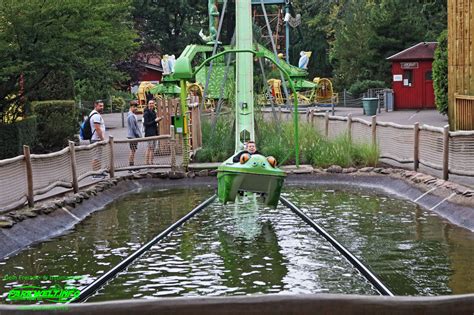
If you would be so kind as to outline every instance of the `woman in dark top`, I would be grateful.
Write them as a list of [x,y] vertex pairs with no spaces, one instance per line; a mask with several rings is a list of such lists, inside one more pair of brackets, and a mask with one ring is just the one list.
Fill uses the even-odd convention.
[[[162,117],[157,118],[155,110],[155,101],[151,99],[148,103],[148,107],[145,109],[143,117],[145,133],[145,137],[153,137],[158,135],[158,122],[164,118]],[[156,140],[152,140],[154,141],[149,141],[145,157],[145,163],[150,165],[153,164],[154,151],[156,146]]]

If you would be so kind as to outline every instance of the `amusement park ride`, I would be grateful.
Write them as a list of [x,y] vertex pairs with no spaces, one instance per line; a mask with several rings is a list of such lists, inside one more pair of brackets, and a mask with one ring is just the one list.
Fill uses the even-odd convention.
[[[329,90],[332,98],[332,87],[329,81],[320,80],[308,81],[306,68],[311,54],[302,51],[299,67],[288,64],[278,52],[271,37],[273,51],[255,42],[253,36],[252,5],[260,5],[265,17],[269,37],[273,36],[264,5],[284,5],[286,12],[285,19],[291,19],[291,0],[243,0],[235,1],[235,45],[223,45],[219,40],[228,0],[208,0],[209,18],[209,36],[200,31],[201,38],[206,41],[207,45],[188,45],[176,61],[165,67],[170,69],[170,73],[166,73],[161,83],[153,87],[145,86],[140,90],[142,94],[148,91],[155,95],[165,95],[180,94],[181,113],[186,113],[189,94],[198,95],[204,98],[231,98],[226,88],[220,87],[234,81],[225,78],[235,78],[235,155],[242,151],[249,140],[255,141],[254,120],[254,59],[269,61],[281,73],[281,79],[268,79],[269,89],[274,104],[282,104],[293,99],[294,105],[295,149],[296,164],[299,165],[298,124],[297,108],[300,101],[312,102],[318,97],[327,98]],[[275,159],[257,154],[249,155],[235,164],[232,156],[218,168],[218,191],[220,202],[234,201],[238,194],[244,192],[253,192],[262,196],[265,204],[273,207],[277,205],[285,176],[284,172],[277,167]],[[186,115],[183,115],[184,123],[183,137],[185,147],[188,143]],[[286,51],[288,59],[289,33],[289,23],[286,23]],[[230,54],[235,55],[235,64],[229,68],[230,59],[225,57]],[[281,85],[285,88],[286,100],[282,98]],[[218,4],[223,4],[221,16]],[[287,84],[292,93],[287,92]],[[309,93],[306,97],[302,92]],[[326,92],[322,93],[321,86]]]

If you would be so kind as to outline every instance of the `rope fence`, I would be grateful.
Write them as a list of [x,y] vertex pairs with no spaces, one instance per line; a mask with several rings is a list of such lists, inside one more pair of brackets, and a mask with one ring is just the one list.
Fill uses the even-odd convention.
[[414,170],[418,171],[420,165],[443,172],[443,179],[447,180],[450,174],[462,176],[474,176],[474,131],[466,131],[450,132],[448,126],[442,128],[425,125],[419,127],[418,123],[414,125],[402,125],[377,121],[373,115],[370,122],[359,118],[353,118],[350,114],[346,117],[329,115],[328,113],[320,113],[310,110],[307,114],[307,121],[322,135],[329,139],[334,139],[341,136],[347,135],[352,143],[377,145],[380,152],[380,158],[388,159],[403,164],[412,164]]
[[69,146],[60,151],[49,154],[30,154],[29,146],[24,146],[24,155],[10,159],[0,160],[0,214],[27,204],[32,208],[38,196],[46,194],[57,188],[65,188],[77,193],[80,186],[86,186],[95,182],[89,178],[96,176],[103,179],[107,175],[111,178],[115,177],[115,172],[122,171],[132,171],[141,169],[160,168],[175,170],[183,166],[183,152],[182,148],[183,140],[181,135],[175,136],[173,127],[170,127],[170,135],[134,139],[116,140],[112,137],[107,140],[92,144],[78,145],[70,141]]
[[[182,148],[183,140],[181,135],[176,136],[172,126],[168,135],[135,139],[115,140],[111,137],[106,141],[77,146],[71,141],[69,147],[54,153],[41,155],[31,154],[28,146],[24,146],[24,154],[11,159],[0,160],[0,213],[25,205],[33,206],[35,197],[45,194],[58,187],[79,191],[79,181],[87,181],[90,176],[102,176],[106,174],[113,178],[117,171],[132,171],[145,168],[165,168],[174,170],[183,165],[184,161]],[[474,132],[460,131],[450,133],[448,127],[441,128],[424,125],[400,125],[392,123],[378,122],[374,115],[370,122],[359,118],[337,116],[311,111],[307,113],[307,119],[318,132],[329,139],[333,139],[343,136],[348,136],[352,143],[378,145],[380,153],[380,158],[389,159],[399,163],[412,164],[415,171],[422,165],[431,169],[442,171],[443,179],[447,180],[450,174],[462,176],[474,176]]]

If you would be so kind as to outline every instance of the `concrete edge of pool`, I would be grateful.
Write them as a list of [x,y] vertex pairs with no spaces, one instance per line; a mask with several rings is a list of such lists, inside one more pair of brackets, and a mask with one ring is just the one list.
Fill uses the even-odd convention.
[[314,314],[389,314],[393,315],[412,314],[441,314],[472,315],[474,308],[474,294],[436,297],[391,297],[332,294],[298,295],[288,295],[264,295],[225,297],[162,298],[154,300],[123,300],[97,303],[48,305],[42,306],[0,306],[0,314],[19,314],[29,310],[35,314],[63,313],[78,314],[119,314],[174,314],[202,314],[211,315],[256,314],[260,315],[271,314],[299,315]]
[[[178,179],[151,178],[145,175],[142,179],[127,178],[130,180],[111,180],[106,183],[98,183],[99,189],[89,188],[89,191],[98,191],[85,199],[75,202],[73,197],[65,197],[59,204],[57,199],[49,202],[57,208],[47,215],[43,214],[18,222],[8,229],[0,228],[0,260],[16,253],[29,246],[63,234],[94,212],[101,210],[115,200],[129,194],[147,190],[151,190],[163,188],[175,188],[207,186],[216,188],[218,184],[214,176]],[[388,195],[395,195],[400,198],[419,204],[423,208],[431,210],[456,225],[474,231],[474,207],[465,204],[465,200],[455,204],[456,198],[447,199],[446,195],[451,196],[449,191],[431,191],[427,188],[400,178],[375,174],[319,174],[300,174],[289,175],[286,181],[286,185],[306,186],[337,185],[349,186],[356,185],[363,188],[376,189]],[[474,202],[474,198],[469,198],[470,201]]]

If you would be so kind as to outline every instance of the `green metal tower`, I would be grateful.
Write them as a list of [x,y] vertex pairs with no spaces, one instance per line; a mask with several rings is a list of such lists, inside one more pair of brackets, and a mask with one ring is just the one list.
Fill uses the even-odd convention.
[[[253,53],[238,53],[236,59],[237,63],[236,76],[236,127],[235,152],[242,150],[244,143],[249,140],[255,140],[254,123],[253,72]],[[253,48],[251,0],[240,0],[236,2],[236,49],[241,50],[245,49],[250,50],[254,49]]]

